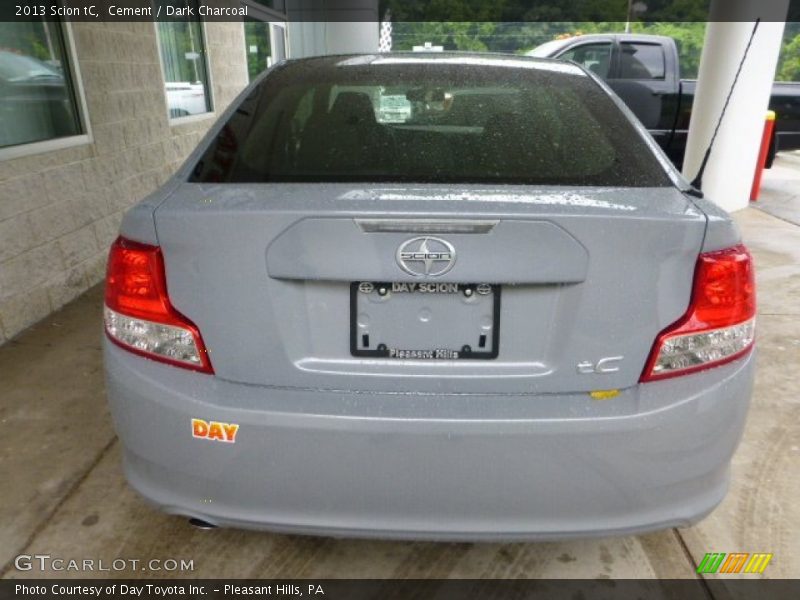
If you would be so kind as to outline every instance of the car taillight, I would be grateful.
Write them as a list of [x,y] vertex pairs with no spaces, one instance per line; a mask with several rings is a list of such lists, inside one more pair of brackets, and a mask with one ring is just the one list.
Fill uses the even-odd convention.
[[646,382],[689,373],[726,363],[742,356],[751,350],[754,341],[756,304],[755,284],[752,260],[749,252],[742,244],[723,250],[701,254],[697,261],[691,303],[687,312],[682,318],[658,335],[640,380]]
[[152,359],[207,373],[213,372],[204,344],[198,330],[194,324],[172,307],[167,292],[163,257],[159,247],[138,243],[119,237],[113,244],[110,251],[107,270],[104,316],[106,333],[113,342],[128,350]]

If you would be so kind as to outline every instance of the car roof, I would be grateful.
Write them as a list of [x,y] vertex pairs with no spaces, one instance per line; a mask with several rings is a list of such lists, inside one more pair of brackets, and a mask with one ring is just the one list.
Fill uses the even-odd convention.
[[535,71],[556,72],[568,75],[586,76],[585,70],[576,64],[550,58],[531,57],[523,55],[485,52],[447,52],[394,52],[367,54],[348,54],[330,55],[287,60],[285,64],[295,64],[302,63],[306,65],[321,68],[332,67],[358,67],[365,66],[374,67],[408,65],[439,65],[494,68],[515,68]]

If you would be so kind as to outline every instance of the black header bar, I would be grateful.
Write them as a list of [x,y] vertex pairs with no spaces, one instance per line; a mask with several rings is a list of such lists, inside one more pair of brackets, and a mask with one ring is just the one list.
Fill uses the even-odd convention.
[[304,580],[119,580],[115,579],[31,580],[0,580],[0,598],[48,600],[83,600],[91,598],[111,599],[134,598],[141,600],[177,600],[190,599],[229,600],[242,598],[352,600],[450,599],[469,600],[507,599],[512,600],[573,600],[578,597],[596,600],[627,600],[656,598],[666,600],[704,600],[734,597],[742,599],[796,600],[800,595],[800,580],[775,580],[732,577],[727,579],[643,580],[483,580]]
[[703,22],[707,20],[749,22],[759,18],[763,21],[800,21],[800,0],[788,0],[788,15],[787,0],[748,0],[734,3],[739,7],[735,11],[727,0],[718,0],[711,14],[711,0],[649,0],[643,1],[607,0],[449,0],[445,3],[428,0],[246,0],[99,0],[1,0],[0,5],[0,21],[11,22],[16,21],[61,20],[79,22],[181,21],[198,18],[208,21],[242,21],[263,7],[272,14],[283,15],[290,21],[365,22],[382,20],[390,13],[392,22],[627,22]]

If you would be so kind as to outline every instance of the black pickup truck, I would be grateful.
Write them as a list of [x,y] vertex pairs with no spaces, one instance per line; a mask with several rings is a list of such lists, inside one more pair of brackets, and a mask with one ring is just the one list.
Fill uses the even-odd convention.
[[[694,80],[680,79],[678,51],[675,41],[670,37],[636,34],[594,34],[577,36],[548,42],[529,52],[530,56],[558,58],[573,61],[584,66],[606,81],[609,85],[632,110],[677,166],[682,165],[696,84]],[[800,83],[788,83],[776,82],[773,87],[769,108],[776,112],[776,125],[766,166],[770,166],[777,151],[800,149]]]

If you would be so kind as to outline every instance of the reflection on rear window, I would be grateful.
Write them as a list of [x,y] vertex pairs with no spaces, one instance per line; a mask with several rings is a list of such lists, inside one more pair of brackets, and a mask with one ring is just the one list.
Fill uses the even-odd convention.
[[329,58],[292,62],[266,77],[236,111],[194,169],[193,182],[453,182],[623,186],[669,186],[666,175],[647,145],[606,94],[588,77],[578,71],[538,68],[518,60],[513,68],[490,64],[463,64],[435,59],[377,64],[368,60]]

